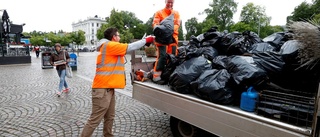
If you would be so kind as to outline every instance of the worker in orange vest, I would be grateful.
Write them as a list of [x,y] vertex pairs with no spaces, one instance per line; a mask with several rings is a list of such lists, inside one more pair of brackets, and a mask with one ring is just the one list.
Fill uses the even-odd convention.
[[157,48],[157,53],[158,51],[157,57],[154,68],[153,77],[153,81],[156,83],[161,84],[165,84],[164,81],[161,80],[161,74],[164,69],[166,62],[166,53],[177,55],[178,49],[177,51],[178,39],[178,32],[180,25],[180,15],[178,11],[173,10],[173,8],[174,0],[165,0],[166,5],[165,8],[158,11],[154,14],[153,24],[153,28],[154,27],[160,24],[161,21],[172,14],[174,14],[174,31],[173,33],[174,43],[172,43],[168,45],[164,45],[155,41],[155,44]]
[[108,137],[113,136],[112,129],[113,124],[115,115],[115,99],[114,88],[124,88],[126,83],[125,80],[125,61],[124,57],[128,52],[136,50],[147,44],[147,45],[153,42],[155,38],[154,36],[149,36],[133,43],[127,44],[123,43],[119,43],[120,39],[120,35],[117,28],[108,28],[104,33],[104,39],[100,40],[97,46],[97,51],[101,52],[97,55],[96,69],[96,73],[93,81],[92,88],[92,112],[81,134],[81,137],[91,137],[91,136],[95,129],[100,123],[102,119],[104,119],[103,124],[103,134]]

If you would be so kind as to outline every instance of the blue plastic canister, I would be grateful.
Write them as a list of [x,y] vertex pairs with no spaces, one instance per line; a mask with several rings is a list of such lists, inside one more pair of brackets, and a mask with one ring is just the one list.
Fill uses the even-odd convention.
[[258,102],[259,95],[257,91],[256,91],[252,86],[248,88],[247,91],[242,93],[241,96],[240,108],[243,110],[251,112],[255,111],[257,102]]
[[73,70],[77,70],[77,63],[78,65],[77,59],[77,55],[73,53],[71,53],[70,55],[69,53],[70,59],[70,60],[69,64],[72,69]]

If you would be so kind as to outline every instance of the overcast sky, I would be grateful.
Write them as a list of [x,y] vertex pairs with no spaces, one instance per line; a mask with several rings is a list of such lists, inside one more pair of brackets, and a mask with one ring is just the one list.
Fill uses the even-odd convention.
[[[97,15],[102,18],[110,16],[110,11],[114,8],[117,10],[129,11],[135,13],[136,17],[145,22],[151,17],[152,17],[155,11],[164,8],[165,5],[164,0],[40,0],[1,0],[0,10],[6,9],[11,21],[15,24],[21,24],[25,23],[24,32],[30,32],[34,30],[46,32],[53,31],[63,30],[68,32],[72,31],[72,23]],[[236,23],[239,19],[240,12],[243,6],[252,1],[255,5],[259,5],[266,8],[266,15],[272,17],[271,25],[285,25],[287,16],[293,12],[294,8],[304,1],[311,3],[312,0],[235,0],[238,4],[238,8],[237,12],[234,16],[234,20]],[[175,0],[174,9],[180,11],[181,20],[184,22],[193,17],[197,17],[199,22],[203,21],[204,15],[197,15],[209,6],[210,0]]]

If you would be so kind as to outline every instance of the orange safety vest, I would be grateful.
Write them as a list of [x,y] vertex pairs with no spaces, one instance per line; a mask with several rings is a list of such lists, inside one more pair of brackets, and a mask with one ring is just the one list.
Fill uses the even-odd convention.
[[[179,44],[178,43],[178,36],[180,24],[180,15],[178,11],[173,10],[169,10],[165,8],[161,10],[160,10],[155,13],[152,26],[153,26],[153,28],[157,25],[159,25],[161,21],[165,19],[167,17],[172,14],[174,14],[174,31],[173,36],[176,41],[175,45]],[[162,44],[155,42],[156,45],[162,45]]]
[[126,83],[125,69],[124,64],[124,56],[126,53],[126,49],[127,51],[128,44],[123,44],[118,42],[108,41],[104,43],[103,44],[100,49],[100,53],[97,57],[96,70],[96,74],[93,81],[92,88],[124,88]]

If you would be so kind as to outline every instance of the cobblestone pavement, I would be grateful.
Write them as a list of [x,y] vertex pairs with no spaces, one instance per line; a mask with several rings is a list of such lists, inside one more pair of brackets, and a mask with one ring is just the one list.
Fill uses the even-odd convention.
[[[58,76],[55,69],[41,69],[41,58],[36,58],[34,53],[31,54],[32,58],[32,63],[19,65],[0,65],[0,137],[36,137],[40,136],[47,137],[47,136],[54,137],[77,137],[81,132],[91,112],[91,86],[95,71],[96,52],[81,53],[78,57],[78,65],[73,78],[67,80],[72,92],[65,94],[64,92],[59,99],[55,94],[58,89]],[[132,87],[129,76],[130,68],[130,56],[127,56],[126,72],[127,74],[127,87],[123,90],[116,90],[116,114],[114,126],[114,132],[115,136],[124,137],[139,137],[143,136],[150,137],[155,137],[159,136],[163,137],[172,136],[169,125],[169,116],[160,111],[132,99]],[[101,123],[92,135],[98,137],[102,136],[102,130],[103,126]]]

